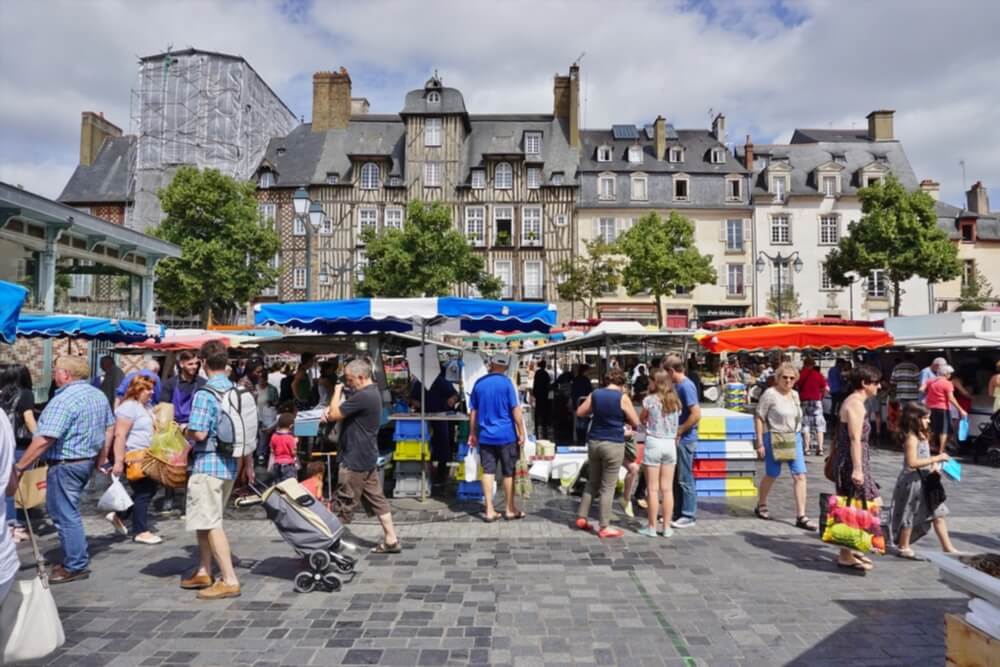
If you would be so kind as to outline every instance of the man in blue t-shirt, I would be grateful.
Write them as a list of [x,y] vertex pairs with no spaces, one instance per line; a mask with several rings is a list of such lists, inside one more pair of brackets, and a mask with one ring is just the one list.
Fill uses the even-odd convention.
[[694,527],[697,502],[693,472],[693,463],[698,434],[697,427],[701,417],[698,391],[691,379],[686,376],[684,359],[677,355],[668,355],[663,364],[671,378],[682,405],[677,434],[677,474],[675,480],[675,495],[674,516],[670,526],[677,528]]
[[471,449],[478,447],[484,472],[482,486],[486,506],[483,520],[489,523],[499,518],[493,503],[493,488],[498,462],[503,476],[503,485],[506,499],[504,516],[506,520],[522,519],[526,515],[514,505],[513,485],[513,475],[519,452],[519,447],[523,446],[526,432],[517,394],[512,380],[505,374],[510,362],[507,354],[499,353],[490,358],[489,374],[479,379],[475,384],[470,395],[469,432],[468,443]]
[[116,389],[116,408],[124,396],[131,381],[136,375],[140,375],[148,377],[154,382],[154,387],[151,399],[151,403],[155,405],[160,402],[161,387],[161,383],[159,375],[160,367],[159,363],[154,360],[148,360],[144,362],[141,370],[129,372],[119,384]]

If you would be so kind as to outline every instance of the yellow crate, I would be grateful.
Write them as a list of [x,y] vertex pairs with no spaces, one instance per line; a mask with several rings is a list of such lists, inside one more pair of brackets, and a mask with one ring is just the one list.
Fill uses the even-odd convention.
[[[454,479],[461,481],[465,481],[465,466],[464,462],[460,462],[455,468],[455,472]],[[480,480],[483,478],[483,469],[481,465],[479,465],[477,479]]]
[[394,456],[394,460],[426,460],[430,460],[430,452],[429,443],[422,441],[410,440],[397,441]]

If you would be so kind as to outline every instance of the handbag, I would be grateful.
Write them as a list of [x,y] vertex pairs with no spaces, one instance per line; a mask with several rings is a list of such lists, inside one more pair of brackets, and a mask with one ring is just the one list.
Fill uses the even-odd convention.
[[175,465],[145,449],[141,465],[144,475],[156,481],[166,488],[184,488],[187,483],[188,474],[186,465]]
[[796,460],[800,439],[800,433],[802,418],[802,411],[800,402],[796,394],[794,400],[796,408],[796,418],[794,430],[791,432],[781,432],[769,431],[772,457],[775,461],[792,461]]
[[838,451],[835,439],[830,446],[829,453],[824,462],[824,475],[827,480],[836,484],[837,482],[837,457]]
[[933,514],[941,504],[945,503],[946,495],[940,473],[936,471],[921,470],[920,475],[922,478],[922,488],[926,498],[931,513]]
[[532,483],[529,477],[529,468],[530,468],[524,447],[520,447],[520,454],[515,466],[514,477],[514,494],[523,498],[527,498],[531,496],[532,488]]
[[879,506],[864,499],[851,496],[839,496],[832,494],[820,494],[821,510],[825,510],[825,517],[821,515],[822,541],[864,553],[872,552],[880,554],[885,553],[885,541],[881,525],[881,519]]
[[126,452],[124,459],[126,477],[129,482],[137,481],[147,477],[143,470],[142,463],[145,457],[146,450],[140,449]]
[[24,472],[21,476],[15,496],[15,506],[21,509],[28,510],[45,504],[46,500],[47,477],[48,465],[36,465],[35,467]]
[[[41,555],[29,516],[24,518],[31,542],[38,576],[29,581],[15,581],[0,609],[0,663],[5,664],[41,658],[50,654],[65,643],[65,636],[58,609],[50,589],[44,559]],[[19,486],[15,500],[28,502],[26,498],[22,500]]]

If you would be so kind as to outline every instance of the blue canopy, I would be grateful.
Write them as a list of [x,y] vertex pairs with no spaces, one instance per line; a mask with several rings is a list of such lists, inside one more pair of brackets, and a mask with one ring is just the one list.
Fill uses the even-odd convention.
[[88,339],[104,340],[112,342],[141,342],[151,337],[159,339],[162,335],[162,327],[132,320],[114,319],[62,314],[22,314],[17,323],[17,336],[22,337],[42,337],[46,338],[67,336]]
[[255,305],[255,325],[284,325],[328,334],[341,333],[402,332],[410,331],[420,324],[434,325],[447,320],[458,321],[462,330],[469,332],[492,331],[530,331],[547,332],[556,322],[556,308],[550,304],[447,297],[401,299],[360,299],[262,304]]
[[0,341],[12,344],[16,337],[16,326],[22,305],[28,292],[24,287],[0,280]]

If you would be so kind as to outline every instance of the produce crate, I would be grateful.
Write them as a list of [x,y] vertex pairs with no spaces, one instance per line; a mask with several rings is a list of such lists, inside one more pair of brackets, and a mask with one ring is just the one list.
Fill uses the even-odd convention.
[[397,476],[415,475],[425,472],[425,462],[405,460],[406,461],[396,461],[394,464],[394,474]]
[[735,477],[754,477],[756,472],[756,466],[754,461],[748,460],[706,459],[694,460],[693,472],[696,479],[709,479]]
[[420,497],[422,488],[428,496],[430,492],[430,488],[423,473],[414,474],[412,473],[402,473],[397,469],[395,475],[394,491],[393,496],[397,498],[408,497]]
[[[461,462],[455,467],[454,479],[461,481],[464,481],[465,477],[465,464]],[[481,464],[478,468],[477,480],[481,480],[484,473]]]
[[752,478],[743,477],[737,478],[730,477],[722,479],[696,479],[696,496],[701,497],[754,497],[758,494]]
[[698,425],[698,432],[699,438],[707,440],[740,440],[744,439],[752,440],[755,436],[753,415],[739,414],[734,411],[726,410],[719,414],[711,414],[703,416]]
[[706,440],[697,441],[695,452],[695,460],[707,459],[752,460],[758,458],[752,441],[744,440]]
[[422,433],[421,428],[422,422],[418,420],[395,420],[393,440],[398,442],[407,440],[414,441],[425,439],[428,441],[430,436],[430,429],[429,424]]
[[469,501],[480,502],[484,501],[484,497],[482,489],[482,485],[480,481],[472,482],[468,482],[460,481],[456,493],[457,499],[464,501]]
[[992,667],[1000,664],[1000,639],[995,639],[967,622],[959,616],[952,614],[945,614],[946,642],[946,664],[950,667]]
[[430,460],[430,450],[429,443],[425,441],[415,440],[400,440],[396,442],[394,456],[394,460],[399,461],[423,461]]

